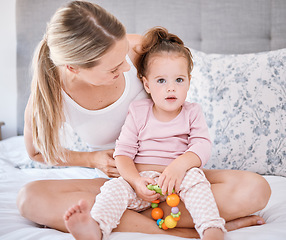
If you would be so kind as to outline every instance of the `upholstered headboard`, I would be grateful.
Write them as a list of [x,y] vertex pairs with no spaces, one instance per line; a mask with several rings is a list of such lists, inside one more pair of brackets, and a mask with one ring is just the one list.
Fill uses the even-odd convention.
[[[116,16],[126,27],[128,33],[137,33],[141,34],[150,27],[160,25],[165,27],[181,37],[189,47],[209,53],[246,53],[273,50],[286,47],[286,0],[239,0],[182,0],[178,1],[168,0],[91,0],[104,7]],[[46,25],[54,11],[68,0],[17,0],[16,4],[17,30],[17,68],[18,98],[17,102],[18,134],[23,134],[24,111],[30,91],[30,84],[31,78],[30,65],[34,49],[44,33]]]

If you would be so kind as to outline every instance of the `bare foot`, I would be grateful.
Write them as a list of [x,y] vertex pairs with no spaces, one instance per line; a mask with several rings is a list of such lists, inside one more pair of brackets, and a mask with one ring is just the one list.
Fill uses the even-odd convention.
[[80,200],[78,204],[72,207],[65,213],[64,218],[65,223],[66,227],[71,234],[73,235],[76,240],[101,240],[102,238],[102,233],[97,222],[92,218],[89,211],[87,202],[84,200]]
[[255,215],[251,215],[251,216],[242,217],[231,221],[227,222],[225,226],[228,232],[229,231],[230,231],[238,229],[245,227],[260,225],[266,224],[263,218],[259,216]]

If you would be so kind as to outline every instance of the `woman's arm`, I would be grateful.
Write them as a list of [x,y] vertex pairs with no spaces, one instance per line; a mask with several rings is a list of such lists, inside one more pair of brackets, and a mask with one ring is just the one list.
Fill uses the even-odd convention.
[[[63,162],[59,160],[57,166],[78,166],[94,168],[98,168],[110,177],[118,177],[119,175],[117,168],[116,170],[115,162],[113,158],[113,154],[114,150],[110,148],[110,150],[91,152],[79,152],[75,151],[65,150],[66,156],[66,160],[67,161]],[[29,156],[32,160],[40,162],[45,163],[45,161],[41,153],[37,151],[33,143],[32,134],[31,121],[32,111],[32,103],[30,99],[29,100],[25,112],[24,138],[27,152]]]

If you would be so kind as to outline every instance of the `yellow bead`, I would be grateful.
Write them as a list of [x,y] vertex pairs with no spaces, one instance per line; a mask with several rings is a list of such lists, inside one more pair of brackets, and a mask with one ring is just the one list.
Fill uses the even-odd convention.
[[177,221],[170,215],[166,217],[164,222],[165,224],[168,228],[172,228],[176,227],[177,223]]

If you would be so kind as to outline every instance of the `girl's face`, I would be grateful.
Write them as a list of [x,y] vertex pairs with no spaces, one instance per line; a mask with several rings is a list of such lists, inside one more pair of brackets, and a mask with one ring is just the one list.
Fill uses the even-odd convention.
[[119,77],[122,77],[123,73],[130,70],[130,66],[125,59],[129,49],[129,45],[128,41],[125,36],[123,39],[116,41],[115,45],[105,54],[99,60],[99,64],[94,67],[86,69],[82,68],[77,68],[77,79],[78,79],[92,85],[96,86],[111,85],[115,83]]
[[190,75],[186,58],[172,53],[165,53],[160,55],[156,55],[150,58],[147,72],[146,77],[143,77],[143,81],[145,89],[151,96],[153,100],[154,104],[153,111],[156,117],[166,121],[170,120],[176,117],[180,112],[182,106],[186,99],[190,84]]

